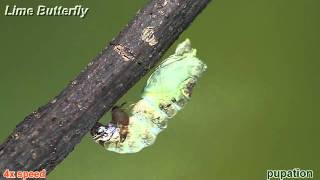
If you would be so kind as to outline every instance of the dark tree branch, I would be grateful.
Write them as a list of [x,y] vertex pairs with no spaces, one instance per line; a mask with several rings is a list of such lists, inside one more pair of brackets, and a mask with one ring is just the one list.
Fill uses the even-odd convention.
[[60,93],[55,99],[28,116],[17,126],[15,130],[0,147],[0,170],[2,171],[7,168],[13,170],[42,170],[43,168],[50,172],[74,149],[75,145],[79,143],[81,139],[93,126],[98,119],[123,95],[159,60],[161,56],[187,27],[207,4],[211,0],[151,0],[136,16],[116,38],[87,66],[85,70]]

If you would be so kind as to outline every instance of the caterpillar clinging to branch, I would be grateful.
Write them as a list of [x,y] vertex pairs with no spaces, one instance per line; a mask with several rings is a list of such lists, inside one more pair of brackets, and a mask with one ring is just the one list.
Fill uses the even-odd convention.
[[175,53],[161,63],[149,78],[143,92],[142,97],[132,108],[130,117],[119,107],[115,106],[112,110],[112,120],[105,126],[99,123],[97,123],[91,131],[94,140],[98,143],[104,146],[107,150],[122,153],[134,153],[139,151],[145,147],[149,146],[154,143],[158,134],[166,128],[168,120],[174,116],[177,112],[183,108],[191,96],[192,90],[201,74],[207,69],[206,65],[196,57],[196,49],[192,49],[190,41],[188,39],[177,46]]

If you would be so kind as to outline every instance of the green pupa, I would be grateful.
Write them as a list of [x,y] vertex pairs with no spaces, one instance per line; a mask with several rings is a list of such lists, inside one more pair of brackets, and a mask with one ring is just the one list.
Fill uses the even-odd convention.
[[119,153],[134,153],[139,151],[146,147],[151,145],[155,142],[157,135],[167,127],[168,120],[173,117],[176,113],[182,109],[189,100],[191,96],[192,90],[198,79],[207,67],[201,60],[196,57],[196,49],[191,48],[191,43],[189,39],[187,39],[178,45],[175,51],[175,53],[163,61],[150,76],[144,89],[141,99],[133,106],[126,129],[127,133],[125,139],[122,138],[122,129],[118,124],[113,121],[104,126],[99,123],[95,126],[91,132],[94,140],[104,146],[107,150]]

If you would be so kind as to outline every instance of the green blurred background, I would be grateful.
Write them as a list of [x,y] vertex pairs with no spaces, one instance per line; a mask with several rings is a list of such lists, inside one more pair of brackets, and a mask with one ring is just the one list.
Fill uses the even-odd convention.
[[[319,177],[320,163],[319,124],[320,116],[319,94],[320,40],[320,0],[216,0],[208,6],[182,35],[178,42],[188,37],[192,40],[193,46],[197,48],[199,57],[208,65],[208,69],[194,91],[193,98],[183,111],[170,121],[168,129],[161,134],[154,145],[136,154],[122,155],[106,151],[92,141],[88,134],[75,149],[49,176],[49,180],[73,179],[152,180],[234,179],[266,179],[266,169],[287,169],[298,168],[315,170],[315,177]],[[18,123],[28,114],[51,99],[73,79],[127,23],[147,1],[145,0],[100,1],[16,0],[1,0],[0,5],[0,79],[1,83],[0,96],[0,141],[4,141]],[[27,7],[35,7],[40,4],[49,5],[62,5],[69,7],[80,4],[91,9],[85,20],[75,17],[4,17],[4,9],[6,4]],[[147,78],[144,78],[120,100],[135,102],[139,96]],[[176,44],[166,53],[165,57],[174,51]],[[102,121],[107,122],[111,114],[106,114]]]

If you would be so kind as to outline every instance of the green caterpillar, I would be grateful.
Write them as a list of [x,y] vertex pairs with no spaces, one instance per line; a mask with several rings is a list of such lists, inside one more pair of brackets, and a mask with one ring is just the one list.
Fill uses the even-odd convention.
[[[157,135],[167,127],[167,123],[170,118],[174,117],[175,114],[183,108],[190,98],[192,93],[193,88],[201,74],[206,70],[207,66],[200,60],[196,56],[196,49],[191,48],[191,43],[189,39],[187,39],[177,46],[175,53],[163,61],[152,74],[149,78],[143,92],[142,97],[132,108],[130,117],[128,116],[118,107],[113,108],[113,120],[104,126],[98,122],[91,132],[94,140],[104,146],[107,150],[119,153],[134,153],[139,151],[146,147],[151,145],[155,142]],[[120,116],[121,122],[114,118],[116,114]]]

